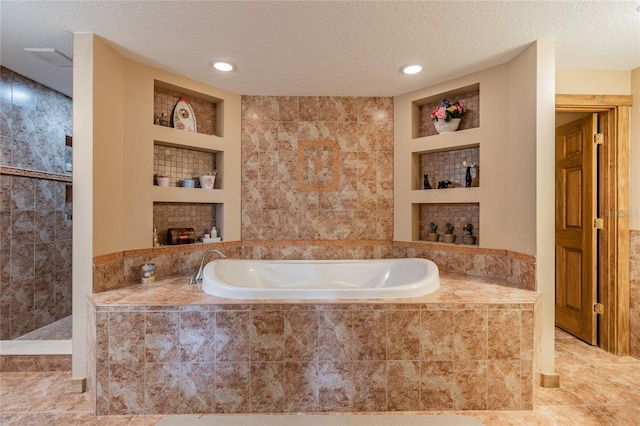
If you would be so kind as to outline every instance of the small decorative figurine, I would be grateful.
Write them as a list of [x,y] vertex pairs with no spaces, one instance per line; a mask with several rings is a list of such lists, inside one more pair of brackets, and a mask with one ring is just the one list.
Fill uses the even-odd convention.
[[444,242],[449,243],[453,243],[455,240],[455,236],[453,233],[454,228],[450,223],[446,223],[445,226],[446,230],[443,238],[444,238]]
[[475,243],[475,241],[476,237],[472,236],[472,229],[473,227],[471,223],[468,223],[464,225],[463,230],[463,243],[471,245]]
[[430,189],[432,189],[432,185],[431,187],[428,177],[428,174],[424,174],[424,179],[423,183],[424,187],[425,190]]
[[465,186],[466,187],[471,187],[472,183],[471,168],[475,166],[475,163],[468,163],[465,161],[463,161],[463,166],[466,167]]
[[448,188],[448,187],[452,182],[449,180],[438,181],[438,189],[444,189]]
[[428,240],[432,242],[434,242],[438,241],[439,235],[438,237],[437,230],[437,225],[432,222],[429,226]]

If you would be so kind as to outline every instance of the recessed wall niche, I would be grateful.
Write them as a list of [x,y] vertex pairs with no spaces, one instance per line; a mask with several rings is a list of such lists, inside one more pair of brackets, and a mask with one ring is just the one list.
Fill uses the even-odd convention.
[[466,105],[466,110],[462,117],[458,131],[468,129],[480,127],[480,84],[475,84],[433,96],[414,102],[416,113],[414,116],[417,121],[413,124],[414,128],[413,135],[414,139],[438,134],[431,119],[431,111],[445,99],[452,101],[463,101]]
[[[179,186],[179,182],[184,179],[196,179],[196,186],[199,186],[198,177],[203,174],[208,174],[210,171],[217,170],[217,155],[222,155],[215,152],[210,152],[188,149],[165,145],[158,142],[154,144],[154,176],[161,172],[170,174],[170,186],[174,187]],[[214,187],[219,188],[218,183]],[[215,181],[220,182],[219,178]]]
[[[223,108],[223,101],[181,88],[156,80],[154,82],[154,123],[159,124],[161,120],[166,120],[166,126],[173,127],[173,111],[176,104],[184,95],[187,98],[193,110],[196,119],[197,129],[197,133],[218,136],[222,136],[222,126],[218,123],[219,115],[218,108]],[[161,119],[156,122],[159,117]]]
[[454,228],[453,233],[456,237],[455,245],[462,243],[463,228],[465,224],[471,223],[473,227],[472,231],[472,235],[476,237],[475,245],[479,244],[480,237],[479,218],[479,203],[430,203],[428,204],[419,204],[419,241],[428,241],[428,235],[430,227],[430,223],[437,225],[437,232],[440,236],[438,241],[442,242],[446,227],[446,223],[450,223]]
[[428,179],[433,189],[437,189],[437,185],[439,181],[449,180],[453,183],[447,189],[465,187],[466,185],[466,168],[462,163],[466,161],[468,165],[475,164],[470,171],[472,179],[471,186],[478,187],[480,182],[480,166],[479,162],[480,150],[479,145],[456,149],[419,153],[413,154],[418,156],[419,178],[416,180],[414,189],[424,189],[424,175],[428,173]]
[[213,226],[216,226],[216,211],[219,204],[211,203],[182,203],[160,202],[153,202],[153,225],[157,231],[160,244],[167,244],[167,230],[170,228],[194,228],[196,239],[201,238],[205,232],[209,232]]

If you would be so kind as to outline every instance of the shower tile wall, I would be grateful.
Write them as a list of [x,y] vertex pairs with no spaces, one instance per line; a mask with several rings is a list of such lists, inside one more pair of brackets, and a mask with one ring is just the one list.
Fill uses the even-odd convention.
[[[65,205],[68,182],[0,173],[0,339],[13,339],[71,314],[71,294],[72,222],[65,219]],[[72,103],[71,99],[30,80],[2,66],[0,86],[0,166],[12,167],[27,172],[45,172],[63,177],[71,175],[65,169],[65,163],[71,163],[72,148],[65,144],[66,135],[72,135]]]
[[[242,96],[242,240],[391,240],[393,232],[393,98]],[[337,142],[337,155],[338,181],[337,190],[313,189],[298,184],[298,167],[316,167],[315,174],[324,172],[316,168],[328,167],[329,162],[299,162],[298,143],[311,141]]]

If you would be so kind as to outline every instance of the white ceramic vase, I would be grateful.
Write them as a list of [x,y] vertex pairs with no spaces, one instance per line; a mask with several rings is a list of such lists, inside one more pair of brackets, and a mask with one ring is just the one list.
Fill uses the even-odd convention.
[[434,121],[435,130],[439,133],[454,132],[458,129],[461,119],[459,118],[452,118],[449,122],[442,120]]

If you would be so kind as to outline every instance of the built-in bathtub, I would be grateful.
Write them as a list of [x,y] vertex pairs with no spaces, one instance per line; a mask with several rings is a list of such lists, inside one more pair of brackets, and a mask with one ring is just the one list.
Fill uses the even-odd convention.
[[387,298],[399,298],[423,296],[436,290],[440,286],[438,267],[428,259],[406,258],[400,259],[331,260],[262,260],[218,259],[207,264],[204,269],[202,284],[202,288],[205,293],[215,296],[236,299],[278,299],[292,300]]
[[230,299],[208,295],[197,285],[189,285],[189,274],[160,279],[156,283],[136,285],[88,295],[88,356],[87,387],[89,399],[98,415],[148,414],[342,412],[447,410],[520,410],[532,408],[536,361],[535,340],[539,294],[507,286],[505,281],[440,272],[439,290],[420,296],[388,299],[368,298],[355,299],[285,300]]

